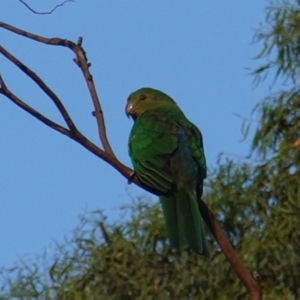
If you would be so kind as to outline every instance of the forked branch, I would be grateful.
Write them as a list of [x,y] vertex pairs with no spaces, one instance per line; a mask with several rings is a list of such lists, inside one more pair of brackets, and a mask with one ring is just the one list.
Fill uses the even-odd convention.
[[[102,109],[94,83],[93,78],[89,70],[90,64],[88,60],[85,52],[81,46],[82,42],[82,38],[79,38],[78,43],[73,42],[65,39],[57,38],[47,38],[27,32],[23,30],[2,22],[0,22],[0,27],[8,30],[14,33],[25,37],[44,44],[56,46],[60,46],[65,47],[71,49],[74,53],[76,57],[74,60],[81,70],[89,90],[94,107],[95,115],[97,123],[99,137],[105,152],[115,157],[111,147],[107,139],[104,118]],[[52,100],[52,98],[48,95]]]
[[[157,191],[152,189],[140,182],[136,176],[132,177],[133,170],[129,168],[121,163],[115,156],[111,148],[107,138],[103,113],[93,80],[92,76],[89,70],[90,65],[87,59],[86,54],[82,47],[82,39],[80,38],[77,44],[68,40],[57,38],[47,38],[39,36],[0,22],[0,26],[12,32],[42,43],[55,46],[62,46],[71,49],[76,55],[75,62],[80,67],[90,93],[95,110],[94,114],[96,118],[100,140],[103,146],[103,150],[94,144],[79,131],[72,120],[62,102],[48,86],[43,82],[41,78],[0,45],[0,53],[14,64],[28,76],[46,93],[56,106],[68,127],[68,129],[52,121],[28,105],[9,90],[2,77],[0,75],[0,93],[27,112],[51,128],[69,137],[77,142],[91,152],[111,165],[126,178],[146,190],[157,195]],[[208,227],[215,238],[234,271],[247,289],[251,300],[262,300],[262,288],[260,282],[250,275],[235,251],[219,223],[203,200],[199,198],[199,204],[202,215]]]

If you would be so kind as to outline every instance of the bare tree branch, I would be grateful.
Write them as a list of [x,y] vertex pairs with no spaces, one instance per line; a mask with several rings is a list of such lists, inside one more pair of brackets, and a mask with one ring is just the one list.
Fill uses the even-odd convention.
[[82,72],[89,90],[92,100],[94,107],[95,115],[97,123],[99,137],[102,144],[105,152],[109,153],[111,156],[115,157],[114,153],[108,141],[106,134],[106,130],[103,112],[96,90],[94,83],[93,78],[89,70],[90,65],[87,58],[86,54],[81,45],[82,43],[82,38],[79,38],[77,44],[71,41],[65,39],[55,38],[47,38],[30,33],[2,22],[0,22],[0,27],[1,27],[17,34],[36,41],[49,45],[66,47],[70,49],[74,52],[76,56],[75,61],[80,68]]
[[250,300],[262,300],[262,288],[261,284],[258,279],[254,278],[248,271],[238,256],[228,238],[222,229],[220,224],[215,217],[209,208],[201,198],[199,204],[201,214],[208,227],[218,243],[223,253],[229,262],[232,268],[240,279],[247,289],[250,295]]
[[[103,114],[101,107],[93,81],[92,76],[89,71],[89,65],[85,52],[81,46],[82,41],[81,37],[77,44],[68,40],[57,38],[44,38],[0,22],[0,26],[15,33],[46,44],[62,46],[70,48],[76,55],[76,62],[83,74],[89,90],[94,105],[100,139],[102,143],[104,150],[102,150],[80,133],[73,123],[69,123],[71,120],[62,103],[37,75],[13,56],[0,46],[0,52],[18,67],[33,80],[37,83],[40,88],[47,94],[56,105],[70,129],[69,130],[51,121],[15,96],[7,87],[0,75],[0,93],[5,96],[17,105],[48,126],[59,132],[66,135],[80,144],[94,154],[105,161],[113,167],[127,179],[153,194],[158,195],[158,191],[154,190],[140,182],[136,176],[132,177],[133,171],[129,168],[121,163],[114,155],[107,139]],[[259,281],[249,273],[238,256],[219,223],[203,200],[199,198],[199,205],[201,213],[208,227],[215,238],[234,271],[248,290],[251,300],[262,300],[262,287]]]
[[32,12],[35,14],[45,15],[50,14],[51,14],[58,8],[65,5],[68,2],[76,2],[73,0],[66,0],[59,4],[54,7],[54,8],[47,12],[39,12],[30,7],[24,0],[19,0],[19,2],[20,2],[27,8]]

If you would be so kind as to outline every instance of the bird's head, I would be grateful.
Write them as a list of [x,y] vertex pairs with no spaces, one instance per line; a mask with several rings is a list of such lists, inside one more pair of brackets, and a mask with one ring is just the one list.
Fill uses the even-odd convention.
[[160,91],[150,88],[142,88],[134,92],[129,95],[125,109],[126,114],[128,117],[130,116],[135,120],[144,113],[148,111],[160,109],[165,108],[167,109],[171,107],[174,108],[174,107],[179,109],[175,102],[172,98]]

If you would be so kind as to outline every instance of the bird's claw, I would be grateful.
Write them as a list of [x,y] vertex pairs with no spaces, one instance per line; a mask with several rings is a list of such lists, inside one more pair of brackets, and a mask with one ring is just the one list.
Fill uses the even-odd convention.
[[131,184],[133,181],[134,176],[136,175],[135,171],[132,171],[129,176],[128,180],[128,184]]

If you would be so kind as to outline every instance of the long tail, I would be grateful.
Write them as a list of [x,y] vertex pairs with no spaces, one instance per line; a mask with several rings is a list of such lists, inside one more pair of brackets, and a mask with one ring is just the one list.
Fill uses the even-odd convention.
[[161,196],[160,199],[162,207],[168,235],[171,246],[178,249],[185,248],[189,248],[198,253],[206,257],[209,257],[209,253],[206,241],[204,223],[198,206],[196,197],[191,197],[182,189],[171,195],[165,196]]

